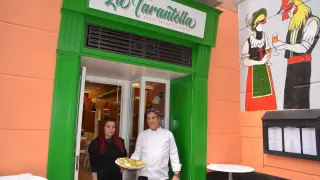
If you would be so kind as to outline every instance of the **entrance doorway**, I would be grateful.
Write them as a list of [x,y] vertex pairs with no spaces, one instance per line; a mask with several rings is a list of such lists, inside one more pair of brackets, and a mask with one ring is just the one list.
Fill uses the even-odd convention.
[[[123,103],[123,86],[120,84],[104,84],[95,82],[91,80],[85,80],[84,92],[83,103],[82,118],[80,122],[80,119],[77,126],[81,126],[81,135],[80,142],[76,142],[80,144],[80,150],[79,154],[78,180],[91,180],[90,165],[88,147],[92,140],[98,136],[98,121],[113,118],[115,121],[116,126],[115,135],[120,136],[120,130],[122,118],[122,113],[123,108],[121,108]],[[78,152],[79,149],[75,151]]]
[[[91,180],[90,171],[90,164],[87,148],[91,140],[97,137],[97,122],[108,116],[114,117],[117,123],[117,129],[116,133],[125,140],[125,145],[129,158],[134,151],[137,137],[139,133],[148,128],[144,115],[146,109],[153,107],[158,109],[164,113],[164,117],[161,121],[161,126],[166,129],[169,129],[169,115],[170,93],[170,80],[185,76],[187,74],[178,73],[156,69],[102,60],[83,57],[82,62],[83,71],[79,94],[79,100],[77,132],[75,155],[75,180]],[[133,172],[124,172],[123,180],[134,180],[137,175]]]

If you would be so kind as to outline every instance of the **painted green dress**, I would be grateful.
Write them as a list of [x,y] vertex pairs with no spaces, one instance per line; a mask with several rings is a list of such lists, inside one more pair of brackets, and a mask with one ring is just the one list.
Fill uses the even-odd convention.
[[[276,100],[273,83],[272,76],[270,68],[266,63],[261,65],[255,65],[248,67],[248,72],[246,88],[246,95],[245,110],[248,111],[271,110],[277,110]],[[249,49],[248,51],[249,59],[252,60],[258,61],[262,60],[266,53],[266,41],[262,47],[255,47],[251,42],[250,38],[255,38],[252,36],[248,38]]]

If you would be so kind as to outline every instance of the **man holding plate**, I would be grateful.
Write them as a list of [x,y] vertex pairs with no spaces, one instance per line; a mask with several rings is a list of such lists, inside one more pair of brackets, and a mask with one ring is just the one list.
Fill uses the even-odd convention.
[[180,180],[180,174],[181,166],[180,162],[177,148],[173,134],[168,130],[161,128],[160,121],[163,117],[162,113],[155,109],[151,108],[146,110],[145,116],[146,116],[149,129],[145,130],[138,135],[135,151],[132,155],[131,159],[141,160],[147,165],[138,171],[138,180],[169,180],[168,173],[169,169],[168,167],[169,157],[171,163],[172,169],[174,173],[172,180]]

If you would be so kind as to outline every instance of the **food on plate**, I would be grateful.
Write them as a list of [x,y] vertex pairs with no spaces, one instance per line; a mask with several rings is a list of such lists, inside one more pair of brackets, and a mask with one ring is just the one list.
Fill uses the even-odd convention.
[[114,162],[118,165],[123,168],[128,169],[140,169],[144,167],[145,165],[146,164],[142,161],[128,158],[119,158]]

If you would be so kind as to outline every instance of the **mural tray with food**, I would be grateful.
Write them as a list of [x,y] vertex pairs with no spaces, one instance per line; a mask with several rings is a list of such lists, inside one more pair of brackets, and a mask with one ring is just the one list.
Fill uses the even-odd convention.
[[145,167],[146,164],[142,161],[128,158],[118,158],[115,162],[116,164],[122,168],[130,170],[137,170],[142,168]]

